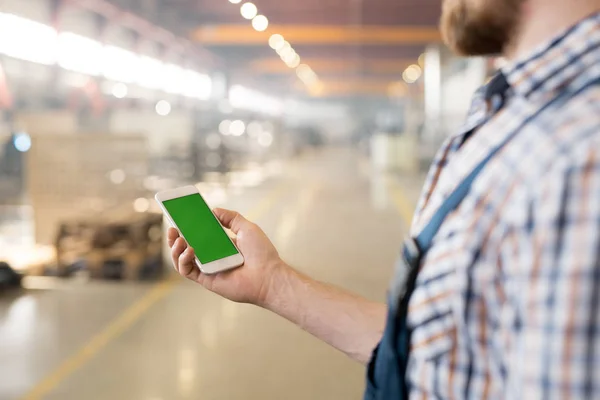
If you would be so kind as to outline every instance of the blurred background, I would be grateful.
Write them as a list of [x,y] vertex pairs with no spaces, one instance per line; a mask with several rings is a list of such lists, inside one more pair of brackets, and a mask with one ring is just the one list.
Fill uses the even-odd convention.
[[463,122],[473,91],[493,73],[497,60],[456,58],[443,45],[437,28],[441,0],[254,0],[47,0],[0,0],[0,399],[118,399],[129,400],[204,399],[361,399],[365,369],[275,316],[254,307],[229,303],[173,275],[164,241],[165,223],[153,199],[154,192],[195,183],[211,205],[237,209],[261,225],[290,264],[311,275],[383,302],[394,261],[411,218],[427,168],[441,142]]

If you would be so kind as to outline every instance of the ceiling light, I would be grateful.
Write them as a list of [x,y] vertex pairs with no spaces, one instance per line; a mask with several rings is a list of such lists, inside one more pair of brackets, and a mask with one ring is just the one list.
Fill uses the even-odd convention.
[[128,92],[128,87],[123,83],[116,83],[112,88],[112,92],[113,96],[119,99],[125,98],[127,96]]
[[253,3],[249,2],[244,4],[241,7],[241,15],[246,19],[251,20],[255,17],[257,16],[258,11],[257,7]]
[[269,132],[262,132],[258,137],[258,144],[263,147],[269,147],[272,145],[273,141],[273,135]]
[[314,82],[314,83],[308,86],[309,91],[311,95],[317,97],[323,95],[324,91],[324,85],[320,82]]
[[286,53],[281,55],[281,60],[285,63],[287,64],[292,62],[295,58],[297,55],[297,53],[295,51],[291,50],[292,51],[284,52]]
[[236,120],[231,123],[229,130],[232,136],[241,136],[245,133],[246,127],[243,121],[239,120]]
[[255,30],[259,32],[263,32],[264,31],[268,28],[269,23],[268,18],[263,15],[257,15],[252,21],[252,25]]
[[260,123],[256,121],[252,121],[254,122],[249,123],[247,127],[247,132],[250,137],[258,137],[263,131],[263,129]]
[[279,115],[282,113],[284,104],[280,99],[255,90],[250,89],[240,85],[232,85],[229,91],[229,100],[234,108],[274,115]]
[[424,67],[425,63],[426,54],[424,53],[422,53],[418,58],[418,65],[422,68]]
[[281,54],[281,58],[286,64],[291,62],[292,61],[298,56],[296,52],[292,49],[288,51],[285,51],[287,52]]
[[301,64],[297,69],[297,73],[299,77],[304,76],[309,73],[313,71],[312,70],[309,66],[305,64]]
[[295,55],[291,60],[286,61],[286,65],[290,68],[296,68],[300,65],[301,61],[300,55],[296,54]]
[[219,125],[219,132],[223,135],[225,136],[230,134],[230,131],[231,121],[227,120],[223,120]]
[[170,114],[172,108],[171,107],[170,103],[164,100],[160,100],[156,105],[155,109],[158,115],[162,116],[166,116]]
[[420,77],[422,72],[421,68],[418,65],[414,64],[406,68],[406,69],[403,74],[403,78],[405,82],[409,83],[413,83],[417,81]]
[[279,34],[272,34],[269,40],[269,46],[273,49],[277,51],[283,47],[286,42],[283,36]]
[[314,85],[318,80],[318,78],[316,74],[309,66],[305,64],[300,64],[296,70],[297,76],[307,85]]
[[279,55],[281,56],[292,49],[292,48],[289,42],[285,41],[284,41],[282,45],[276,50]]
[[233,4],[237,4],[241,3],[241,0],[229,0],[229,2]]

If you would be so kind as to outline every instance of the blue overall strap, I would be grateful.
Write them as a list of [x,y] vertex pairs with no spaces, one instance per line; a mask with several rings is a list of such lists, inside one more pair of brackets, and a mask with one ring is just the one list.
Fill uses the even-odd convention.
[[512,135],[499,146],[495,149],[482,161],[476,167],[460,184],[441,205],[427,225],[415,239],[417,245],[421,252],[426,252],[431,247],[433,239],[446,218],[451,212],[457,208],[469,192],[473,182],[486,165],[492,158],[512,137]]

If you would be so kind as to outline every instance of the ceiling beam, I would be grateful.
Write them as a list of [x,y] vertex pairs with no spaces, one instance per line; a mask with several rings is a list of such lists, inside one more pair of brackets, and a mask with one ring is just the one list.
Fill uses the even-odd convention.
[[248,23],[241,25],[228,25],[206,26],[198,28],[191,33],[191,38],[203,45],[227,46],[252,45],[266,45],[271,34],[278,33],[282,35],[293,45],[354,45],[358,44],[367,45],[401,45],[424,44],[442,41],[438,28],[429,27],[359,26],[311,25],[284,25],[278,26],[272,25],[267,32],[257,32]]
[[[318,73],[328,74],[329,73],[343,73],[357,71],[373,74],[401,74],[404,69],[409,65],[416,62],[418,60],[404,59],[393,60],[387,59],[359,59],[319,58],[302,58],[301,62],[307,64]],[[253,72],[261,74],[277,74],[294,73],[278,56],[273,57],[258,59],[250,63],[250,68]]]
[[259,78],[252,74],[247,74],[237,73],[231,77],[237,83],[255,87],[273,94],[295,96],[307,96],[323,98],[358,96],[402,97],[408,93],[408,85],[401,80],[394,79],[389,77],[359,77],[359,76],[339,78],[331,77],[322,77],[316,84],[311,87],[307,86],[294,75],[286,76],[282,75],[276,78],[272,78],[267,80]]
[[242,80],[239,82],[251,82],[251,85],[273,93],[292,95],[308,95],[314,97],[336,97],[359,96],[364,95],[390,97],[388,96],[400,97],[406,95],[408,88],[404,82],[390,79],[381,79],[374,77],[367,78],[353,77],[349,77],[344,79],[326,78],[321,79],[314,85],[308,86],[295,77],[283,80],[256,81],[255,79]]
[[322,80],[316,85],[312,87],[307,87],[301,82],[295,82],[295,89],[306,92],[313,97],[341,97],[363,95],[388,97],[392,95],[396,97],[400,97],[406,95],[407,91],[406,85],[395,81],[372,79],[358,79],[346,80]]

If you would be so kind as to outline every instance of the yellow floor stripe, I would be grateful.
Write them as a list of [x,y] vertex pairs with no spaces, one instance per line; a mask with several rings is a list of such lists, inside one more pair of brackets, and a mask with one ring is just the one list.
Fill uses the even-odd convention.
[[105,329],[95,336],[79,351],[65,361],[55,370],[37,385],[31,391],[21,398],[23,400],[36,400],[41,399],[54,389],[66,378],[86,363],[103,349],[111,341],[122,334],[129,328],[156,303],[167,295],[179,281],[178,279],[172,279],[156,285],[143,297],[127,309],[108,325]]
[[287,191],[289,187],[283,186],[279,186],[274,189],[266,196],[253,208],[248,212],[244,214],[246,218],[254,222],[254,220],[258,219],[273,207]]
[[[169,294],[182,280],[177,277],[157,284],[146,294],[117,317],[105,328],[82,347],[79,351],[68,358],[19,400],[40,400],[51,392],[73,373],[87,363],[111,342],[129,329],[153,306]],[[249,219],[258,219],[274,205],[286,191],[281,185],[270,192],[253,208],[246,214]]]
[[409,200],[401,189],[397,184],[392,184],[389,185],[390,189],[392,200],[395,206],[401,217],[410,228],[412,221],[416,206]]

